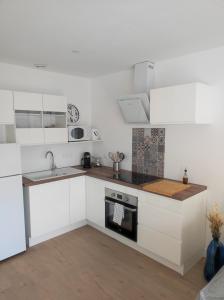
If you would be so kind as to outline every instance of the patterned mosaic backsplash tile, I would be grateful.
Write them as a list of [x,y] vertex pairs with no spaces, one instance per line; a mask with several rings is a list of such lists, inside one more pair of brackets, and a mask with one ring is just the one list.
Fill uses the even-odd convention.
[[165,128],[133,128],[132,133],[132,171],[156,176],[163,177],[164,175],[164,166],[165,144]]

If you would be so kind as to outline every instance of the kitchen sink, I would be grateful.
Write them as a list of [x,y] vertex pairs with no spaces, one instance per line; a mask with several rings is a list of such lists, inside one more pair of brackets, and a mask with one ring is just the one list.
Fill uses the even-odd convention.
[[48,179],[61,177],[66,176],[79,174],[84,173],[86,173],[86,171],[85,171],[70,167],[65,167],[67,168],[57,168],[53,170],[48,170],[31,173],[27,173],[23,175],[26,178],[32,181],[37,181],[44,180]]

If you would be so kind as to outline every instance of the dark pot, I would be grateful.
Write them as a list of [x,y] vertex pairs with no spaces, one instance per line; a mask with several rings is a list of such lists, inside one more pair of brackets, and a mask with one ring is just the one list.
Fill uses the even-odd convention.
[[209,245],[207,249],[207,254],[204,271],[204,276],[207,281],[210,281],[219,270],[224,264],[224,245],[218,240],[220,239],[213,239]]

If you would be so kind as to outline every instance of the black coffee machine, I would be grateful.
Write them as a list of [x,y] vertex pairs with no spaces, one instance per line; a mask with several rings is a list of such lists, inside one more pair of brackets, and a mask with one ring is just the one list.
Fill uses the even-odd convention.
[[89,152],[84,152],[83,156],[81,160],[81,164],[83,168],[91,168],[91,156]]

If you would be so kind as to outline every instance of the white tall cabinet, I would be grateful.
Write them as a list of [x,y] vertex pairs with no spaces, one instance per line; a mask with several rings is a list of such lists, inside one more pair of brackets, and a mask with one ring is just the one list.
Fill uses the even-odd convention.
[[26,250],[24,211],[23,195],[22,186],[21,166],[20,153],[20,146],[16,144],[1,144],[0,148],[0,214],[0,261],[17,254]]

